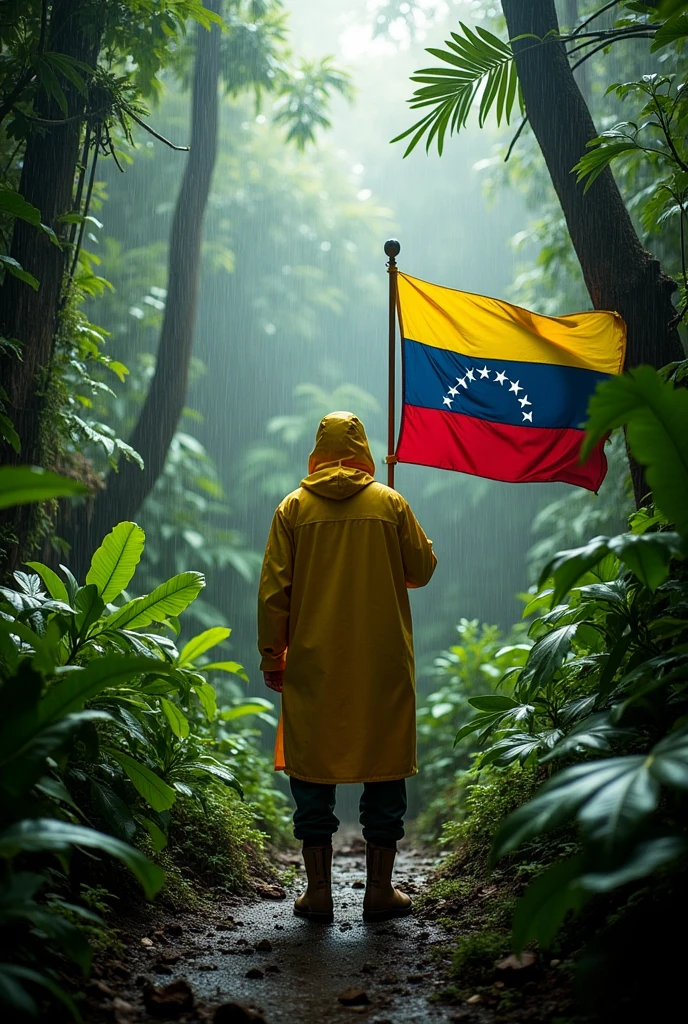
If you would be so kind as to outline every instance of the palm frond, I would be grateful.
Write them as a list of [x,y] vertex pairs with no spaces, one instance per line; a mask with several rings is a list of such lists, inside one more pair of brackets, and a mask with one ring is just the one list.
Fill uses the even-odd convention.
[[460,32],[451,32],[451,38],[445,41],[446,49],[429,48],[427,52],[450,66],[420,69],[410,79],[420,85],[409,101],[411,109],[431,108],[420,120],[391,141],[396,142],[411,136],[404,155],[408,156],[425,135],[427,153],[436,139],[438,153],[442,154],[446,133],[453,135],[465,127],[474,101],[482,89],[477,122],[482,128],[494,108],[498,125],[505,121],[508,125],[516,102],[522,115],[524,106],[511,45],[482,27],[477,27],[474,31],[460,22]]

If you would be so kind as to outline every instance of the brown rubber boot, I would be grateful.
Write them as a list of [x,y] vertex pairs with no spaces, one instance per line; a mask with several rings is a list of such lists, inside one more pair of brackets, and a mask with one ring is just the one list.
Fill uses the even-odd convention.
[[393,849],[367,844],[366,850],[367,881],[363,907],[363,920],[368,921],[379,921],[407,915],[412,911],[411,898],[393,886],[391,880],[396,854]]
[[306,891],[294,901],[294,914],[307,917],[312,921],[322,923],[330,923],[334,920],[331,882],[332,845],[304,847],[302,851],[308,882]]

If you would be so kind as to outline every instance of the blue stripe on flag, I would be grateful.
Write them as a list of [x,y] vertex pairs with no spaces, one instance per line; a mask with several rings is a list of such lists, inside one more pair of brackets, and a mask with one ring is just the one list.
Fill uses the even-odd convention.
[[598,383],[609,378],[607,374],[582,368],[550,364],[487,359],[477,361],[454,352],[430,346],[405,338],[403,342],[404,366],[404,401],[410,405],[459,413],[498,423],[549,428],[580,428],[585,421],[588,401]]

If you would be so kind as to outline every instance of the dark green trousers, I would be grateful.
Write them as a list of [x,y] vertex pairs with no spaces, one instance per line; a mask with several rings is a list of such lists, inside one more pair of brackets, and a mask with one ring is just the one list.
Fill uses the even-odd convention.
[[[363,836],[368,843],[391,848],[396,848],[396,842],[404,836],[403,822],[407,807],[405,779],[364,783],[359,807]],[[294,814],[294,836],[306,845],[327,845],[340,823],[334,812],[336,801],[336,785],[315,783],[290,777],[291,790],[296,806]]]

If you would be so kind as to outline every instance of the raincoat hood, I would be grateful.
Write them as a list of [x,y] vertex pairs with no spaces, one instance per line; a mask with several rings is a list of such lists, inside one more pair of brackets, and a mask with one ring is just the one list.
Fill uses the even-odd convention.
[[317,432],[315,446],[309,458],[309,475],[301,481],[301,486],[323,497],[340,500],[350,497],[373,482],[375,466],[363,425],[357,417],[349,412],[333,412],[322,419]]

